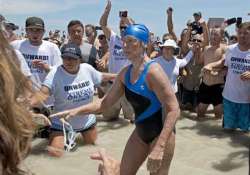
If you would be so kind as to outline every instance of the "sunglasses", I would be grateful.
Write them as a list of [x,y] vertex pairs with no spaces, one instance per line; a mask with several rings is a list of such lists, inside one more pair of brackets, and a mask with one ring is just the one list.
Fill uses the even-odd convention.
[[120,26],[120,30],[126,30],[127,26]]
[[202,41],[198,39],[192,39],[191,42],[197,43],[201,43]]

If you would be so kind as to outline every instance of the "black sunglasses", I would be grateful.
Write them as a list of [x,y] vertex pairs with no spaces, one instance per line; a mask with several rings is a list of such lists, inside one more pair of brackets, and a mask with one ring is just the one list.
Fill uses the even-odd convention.
[[192,39],[191,42],[196,42],[201,43],[202,41],[198,39]]

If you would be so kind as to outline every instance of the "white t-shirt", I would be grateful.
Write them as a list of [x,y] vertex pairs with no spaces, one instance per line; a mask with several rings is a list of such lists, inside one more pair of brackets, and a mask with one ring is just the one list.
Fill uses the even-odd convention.
[[30,44],[29,40],[24,39],[26,40],[17,40],[12,42],[11,45],[22,53],[29,67],[34,80],[37,85],[41,85],[45,78],[47,74],[46,71],[32,66],[32,61],[36,59],[41,60],[46,63],[50,66],[57,66],[62,64],[61,54],[59,48],[53,43],[46,41],[42,41],[42,44],[39,46],[34,46]]
[[249,95],[250,89],[250,80],[244,81],[240,80],[240,75],[246,71],[250,71],[250,51],[241,51],[238,46],[238,44],[230,45],[226,53],[225,60],[225,64],[228,68],[228,72],[227,73],[225,86],[223,92],[223,97],[233,102],[238,103],[250,103]]
[[[61,66],[53,68],[49,73],[44,81],[43,85],[50,89],[50,93],[54,96],[55,100],[54,105],[55,112],[60,112],[69,109],[75,108],[80,106],[85,105],[93,101],[94,91],[94,86],[100,84],[102,80],[102,74],[96,70],[90,65],[86,63],[82,63],[77,74],[71,74],[65,71],[65,69]],[[75,130],[81,130],[81,128],[86,128],[96,122],[95,115],[91,114],[89,115],[81,115],[73,117],[74,118],[69,119],[70,124],[72,125]],[[62,124],[56,117],[52,122],[59,126]]]
[[21,53],[19,53],[21,52],[15,49],[15,52],[20,63],[20,66],[21,70],[26,77],[31,77],[32,75],[25,59]]
[[168,77],[172,86],[173,89],[175,93],[178,92],[177,82],[177,78],[179,75],[179,69],[186,66],[192,58],[193,57],[193,53],[194,52],[190,51],[189,52],[183,59],[179,59],[175,57],[169,61],[168,61],[161,56],[154,59],[157,63],[159,63]]
[[118,73],[125,67],[131,63],[128,59],[124,54],[123,50],[123,46],[121,38],[112,31],[111,34],[110,38],[109,47],[110,55],[108,68],[110,73]]

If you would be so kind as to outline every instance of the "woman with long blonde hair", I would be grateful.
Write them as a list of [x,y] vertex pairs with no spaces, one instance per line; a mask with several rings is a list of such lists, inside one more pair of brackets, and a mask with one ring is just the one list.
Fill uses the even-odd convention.
[[28,107],[26,102],[18,100],[18,99],[22,99],[26,92],[31,91],[27,82],[28,80],[23,74],[19,68],[19,64],[14,51],[8,43],[4,36],[3,27],[1,27],[0,34],[0,174],[5,175],[14,175],[25,174],[25,172],[20,169],[19,165],[21,161],[25,158],[29,149],[32,136],[33,132],[33,125],[31,113],[28,111]]

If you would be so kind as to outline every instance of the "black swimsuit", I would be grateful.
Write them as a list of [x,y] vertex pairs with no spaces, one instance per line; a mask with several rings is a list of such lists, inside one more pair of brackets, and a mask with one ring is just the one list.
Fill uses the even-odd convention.
[[126,73],[125,78],[125,95],[127,99],[131,104],[134,110],[135,114],[135,120],[136,130],[139,136],[144,142],[148,144],[152,142],[155,138],[159,136],[163,127],[162,110],[161,104],[154,92],[148,89],[146,82],[146,77],[149,67],[152,63],[155,63],[155,61],[151,61],[146,64],[144,69],[136,83],[132,84],[130,82],[130,77],[132,65],[130,65]]

